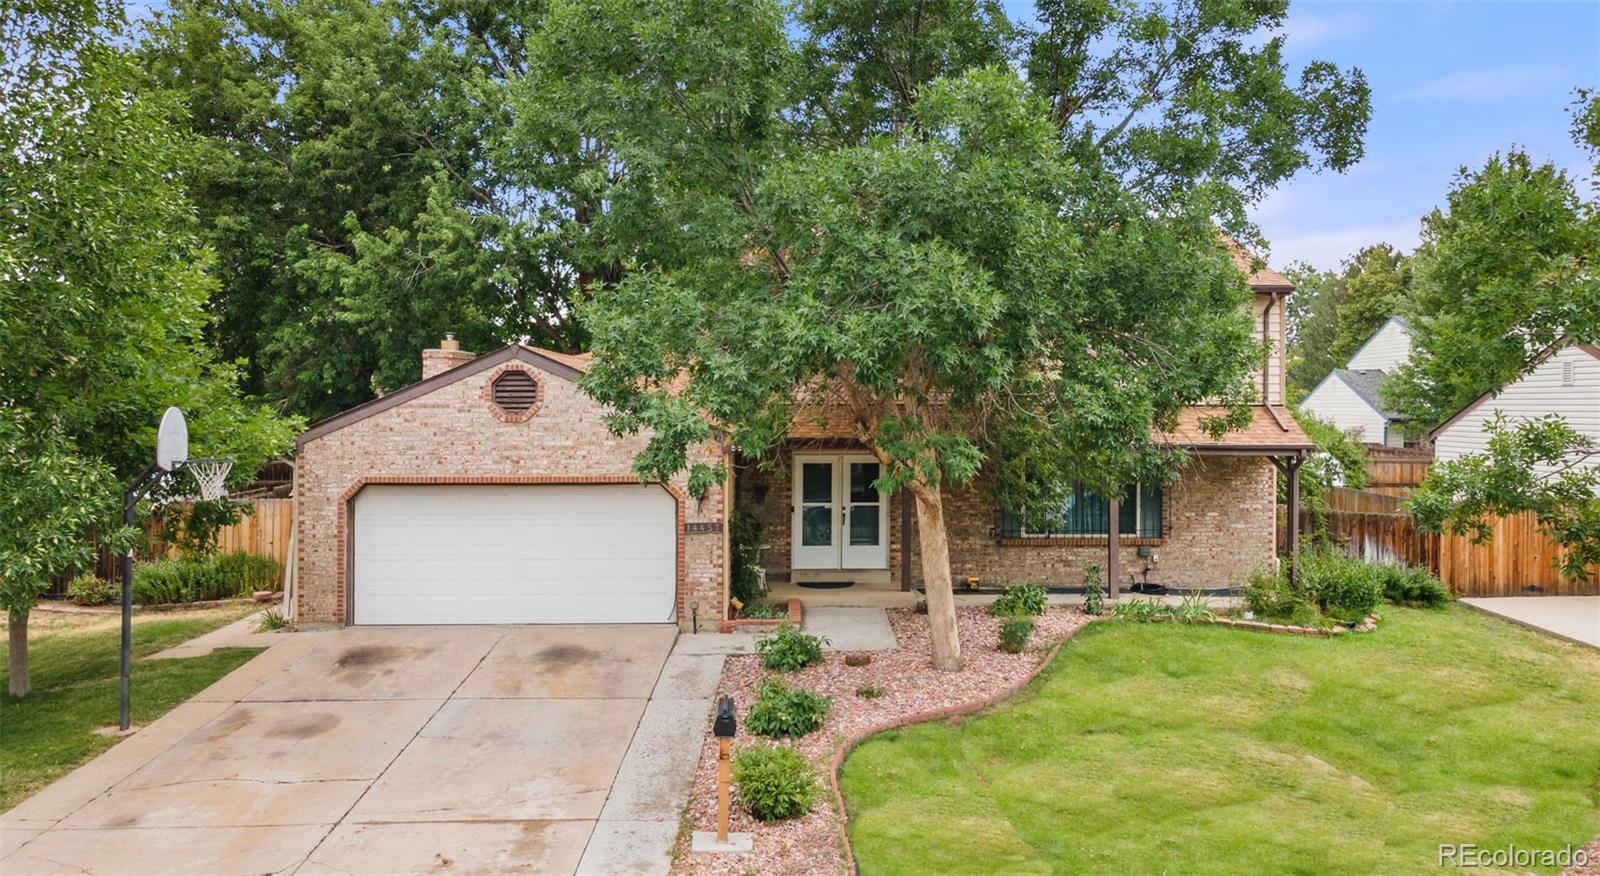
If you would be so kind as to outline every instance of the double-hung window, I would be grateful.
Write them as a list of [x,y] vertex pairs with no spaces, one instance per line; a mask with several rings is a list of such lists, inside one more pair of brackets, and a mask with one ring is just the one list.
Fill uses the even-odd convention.
[[[1001,538],[1105,536],[1109,534],[1110,502],[1099,494],[1080,485],[1075,485],[1064,501],[1048,530],[1041,532],[1024,529],[1021,515],[1008,511],[1002,514]],[[1129,485],[1122,490],[1118,512],[1118,530],[1121,535],[1143,538],[1160,538],[1163,534],[1162,505],[1162,487],[1158,485]]]

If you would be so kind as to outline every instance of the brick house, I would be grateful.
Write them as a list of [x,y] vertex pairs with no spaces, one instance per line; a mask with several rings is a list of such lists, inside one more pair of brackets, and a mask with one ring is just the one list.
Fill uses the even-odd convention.
[[[698,500],[688,496],[683,475],[666,484],[641,484],[631,466],[644,438],[611,435],[602,408],[575,384],[590,359],[516,344],[476,357],[448,339],[423,354],[423,380],[310,427],[297,441],[295,618],[301,624],[676,622],[685,628],[723,620],[727,601],[729,504],[754,511],[764,524],[762,561],[776,595],[796,595],[817,584],[904,593],[921,583],[910,497],[874,490],[879,465],[851,436],[840,411],[814,407],[797,419],[788,441],[764,467],[702,446],[698,459],[727,463],[732,480]],[[1284,409],[1283,306],[1291,284],[1238,251],[1236,259],[1255,291],[1255,322],[1272,351],[1260,374],[1261,395],[1248,427],[1214,441],[1197,426],[1205,409],[1190,409],[1167,441],[1190,448],[1192,460],[1172,486],[1132,486],[1109,498],[1078,490],[1064,509],[1058,532],[1024,533],[1012,516],[991,505],[982,481],[947,491],[945,503],[953,575],[991,585],[1030,579],[1075,586],[1091,562],[1106,568],[1108,583],[1123,587],[1137,579],[1178,586],[1225,587],[1276,561],[1275,467],[1293,475],[1314,446]]]

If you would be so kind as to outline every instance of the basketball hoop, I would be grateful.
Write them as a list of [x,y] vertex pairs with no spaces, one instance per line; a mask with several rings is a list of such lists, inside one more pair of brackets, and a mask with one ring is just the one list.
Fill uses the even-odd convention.
[[215,500],[226,496],[225,481],[233,466],[233,460],[222,458],[193,458],[184,461],[177,466],[182,470],[189,472],[199,486],[201,500]]

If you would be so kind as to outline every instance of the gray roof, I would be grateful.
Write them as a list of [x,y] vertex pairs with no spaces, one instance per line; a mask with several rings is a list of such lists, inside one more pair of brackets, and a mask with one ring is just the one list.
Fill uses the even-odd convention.
[[1332,372],[1345,383],[1367,404],[1387,420],[1392,422],[1400,420],[1400,416],[1382,404],[1379,393],[1379,388],[1386,375],[1384,371],[1376,369],[1357,369],[1337,368]]

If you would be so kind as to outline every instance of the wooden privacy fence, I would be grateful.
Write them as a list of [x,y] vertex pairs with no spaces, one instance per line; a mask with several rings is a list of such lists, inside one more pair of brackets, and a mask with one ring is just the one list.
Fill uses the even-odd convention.
[[[1336,488],[1330,492],[1326,522],[1329,538],[1351,554],[1373,560],[1405,563],[1428,568],[1460,596],[1583,595],[1600,594],[1600,567],[1593,567],[1586,578],[1568,578],[1558,571],[1562,549],[1541,531],[1532,512],[1495,519],[1491,539],[1479,545],[1466,535],[1432,535],[1419,532],[1397,498],[1377,493]],[[1300,523],[1302,533],[1311,533],[1314,522],[1309,512],[1303,512]]]
[[[217,536],[217,549],[222,552],[242,552],[269,557],[286,566],[289,559],[289,543],[293,528],[293,498],[256,498],[241,500],[252,506],[252,513],[245,516],[237,524],[219,529]],[[120,580],[120,556],[102,549],[97,550],[94,572],[104,580]],[[171,545],[161,541],[155,541],[137,551],[136,558],[140,562],[167,557],[175,552]],[[53,579],[47,593],[58,596],[65,594],[70,575]],[[150,534],[159,537],[161,532],[159,523],[151,523]]]
[[1368,447],[1367,451],[1368,459],[1368,481],[1365,491],[1395,497],[1404,497],[1425,478],[1432,464],[1432,452],[1416,448],[1392,448]]

